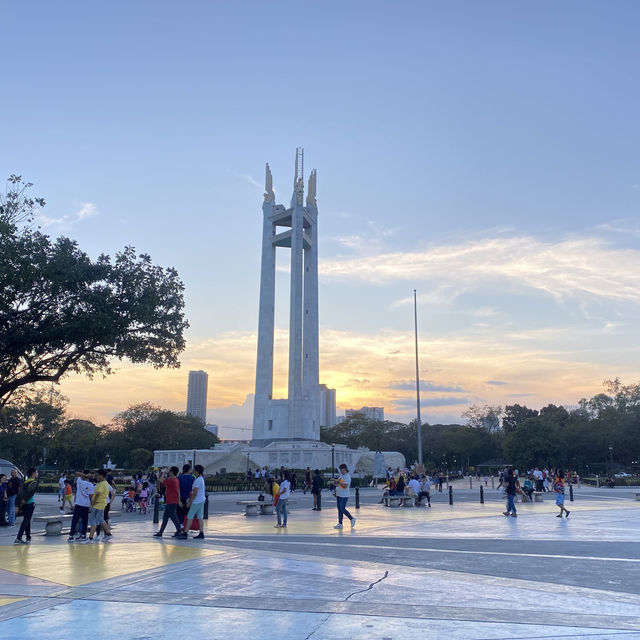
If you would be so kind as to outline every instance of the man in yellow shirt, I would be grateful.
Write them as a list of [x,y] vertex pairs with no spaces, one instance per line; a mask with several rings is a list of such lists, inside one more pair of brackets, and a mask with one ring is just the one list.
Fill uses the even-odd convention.
[[106,477],[106,472],[103,468],[97,471],[98,481],[91,496],[91,506],[88,520],[90,527],[90,533],[89,538],[85,541],[88,543],[95,543],[94,536],[97,528],[100,527],[104,530],[105,535],[103,539],[104,542],[111,542],[112,535],[108,526],[104,520],[104,512],[109,496],[109,486]]

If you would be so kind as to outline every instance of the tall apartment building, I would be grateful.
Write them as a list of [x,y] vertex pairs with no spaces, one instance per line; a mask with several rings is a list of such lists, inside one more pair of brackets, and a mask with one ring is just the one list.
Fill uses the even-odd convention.
[[320,427],[332,427],[337,424],[336,415],[336,390],[329,388],[324,384],[320,384]]
[[200,418],[204,424],[206,422],[207,394],[208,386],[208,374],[201,370],[189,372],[188,380],[187,401],[187,414]]
[[368,419],[378,421],[384,421],[384,407],[369,407],[365,406],[360,409],[347,409],[345,412],[345,419],[356,414],[362,414]]

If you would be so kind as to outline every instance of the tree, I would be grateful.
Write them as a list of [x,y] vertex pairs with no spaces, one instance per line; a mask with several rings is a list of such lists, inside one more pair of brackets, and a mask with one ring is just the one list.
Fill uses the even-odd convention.
[[502,426],[505,433],[510,432],[527,419],[538,415],[538,411],[517,404],[505,406],[504,413],[502,420]]
[[143,403],[130,407],[116,416],[104,435],[104,444],[111,458],[119,464],[142,468],[147,465],[139,465],[142,454],[133,451],[143,449],[152,453],[154,449],[187,449],[210,448],[220,441],[217,437],[204,429],[201,420],[191,415],[175,413],[147,403]]
[[102,429],[88,420],[74,419],[67,421],[57,434],[51,448],[51,459],[55,461],[59,469],[68,469],[79,470],[98,467],[102,465],[106,459],[107,452]]
[[114,359],[150,364],[155,367],[179,368],[178,356],[185,348],[184,330],[189,326],[184,316],[183,284],[174,269],[155,266],[148,254],[136,254],[134,247],[127,247],[112,259],[104,254],[94,261],[69,238],[61,237],[54,241],[29,225],[19,227],[18,221],[30,219],[35,207],[45,205],[42,199],[31,200],[23,195],[26,186],[18,176],[11,176],[9,194],[0,199],[0,363],[0,407],[27,385],[43,382],[57,382],[69,372],[83,373],[89,376],[111,374],[110,362]]
[[52,456],[52,448],[58,434],[64,423],[66,398],[57,392],[45,393],[41,391],[33,397],[24,396],[10,406],[4,407],[0,416],[0,449],[4,455],[17,464],[28,466],[34,466],[42,462],[55,460]]
[[494,433],[500,430],[500,419],[503,412],[502,407],[485,405],[483,406],[473,405],[461,415],[467,420],[467,425],[473,428],[482,429],[490,433]]

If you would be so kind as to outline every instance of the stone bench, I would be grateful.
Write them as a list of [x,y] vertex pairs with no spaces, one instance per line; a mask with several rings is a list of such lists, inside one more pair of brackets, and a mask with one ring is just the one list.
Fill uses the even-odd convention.
[[544,492],[536,491],[533,494],[534,498],[534,502],[543,502],[543,500]]
[[640,492],[636,492],[634,493],[635,499],[636,501],[640,501]]
[[41,516],[34,516],[33,520],[37,522],[45,522],[45,535],[60,535],[62,532],[63,521],[72,519],[72,514],[57,514],[59,515]]
[[382,500],[385,506],[390,508],[405,507],[413,507],[417,499],[416,496],[394,495],[396,496],[383,496]]
[[245,516],[269,515],[273,515],[274,511],[274,506],[272,502],[253,500],[246,500],[244,501],[237,501],[236,504],[245,506]]

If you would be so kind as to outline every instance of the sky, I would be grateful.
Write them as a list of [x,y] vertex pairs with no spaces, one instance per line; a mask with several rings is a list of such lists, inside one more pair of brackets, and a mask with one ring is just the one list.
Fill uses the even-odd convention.
[[[423,421],[460,422],[470,404],[571,405],[602,390],[602,381],[618,376],[626,384],[640,381],[640,39],[640,5],[635,0],[516,3],[505,1],[233,2],[141,0],[100,3],[35,1],[3,4],[0,175],[21,174],[47,202],[39,222],[51,236],[68,235],[93,257],[132,245],[163,266],[175,266],[185,284],[186,312],[190,325],[181,369],[168,371],[116,362],[116,373],[105,380],[68,377],[60,386],[72,415],[104,423],[133,403],[146,402],[184,412],[189,369],[209,372],[208,421],[219,424],[223,437],[249,437],[254,378],[265,162],[271,164],[277,201],[289,205],[296,147],[305,147],[305,169],[318,169],[321,381],[336,389],[338,409],[383,405],[386,417],[407,422],[415,417],[415,380],[413,290],[417,291]],[[286,396],[288,254],[278,253],[275,396]]]

